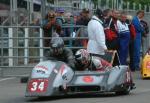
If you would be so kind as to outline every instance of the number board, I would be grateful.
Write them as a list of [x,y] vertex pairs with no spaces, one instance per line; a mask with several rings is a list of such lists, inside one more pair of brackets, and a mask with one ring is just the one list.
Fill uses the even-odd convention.
[[34,79],[30,80],[30,81],[28,85],[28,91],[33,92],[37,92],[38,93],[42,92],[46,92],[48,85],[48,79]]
[[147,69],[150,69],[150,61],[147,61],[146,66]]

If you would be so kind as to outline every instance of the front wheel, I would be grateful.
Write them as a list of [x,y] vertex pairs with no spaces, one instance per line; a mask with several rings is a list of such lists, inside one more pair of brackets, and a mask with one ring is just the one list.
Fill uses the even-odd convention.
[[29,78],[30,77],[21,77],[20,79],[20,83],[27,83]]

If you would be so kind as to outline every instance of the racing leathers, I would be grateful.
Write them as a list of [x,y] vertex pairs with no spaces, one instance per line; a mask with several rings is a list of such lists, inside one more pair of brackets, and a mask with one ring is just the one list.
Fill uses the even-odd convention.
[[62,53],[58,55],[57,53],[57,56],[54,52],[53,54],[51,47],[50,50],[47,55],[46,58],[46,59],[51,60],[55,60],[62,61],[68,64],[68,66],[70,66],[73,70],[75,66],[74,67],[75,64],[75,60],[73,54],[73,53],[70,49],[66,48],[64,48]]
[[110,68],[111,66],[112,68],[112,64],[103,59],[99,57],[93,56],[91,56],[91,59],[87,65],[80,64],[77,62],[76,61],[75,66],[76,70],[81,71],[85,70],[98,71],[105,71],[105,70]]

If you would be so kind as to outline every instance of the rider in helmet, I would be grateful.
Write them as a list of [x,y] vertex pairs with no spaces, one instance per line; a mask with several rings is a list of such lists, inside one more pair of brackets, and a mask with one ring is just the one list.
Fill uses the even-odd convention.
[[52,52],[55,56],[58,55],[62,54],[64,47],[64,41],[59,37],[57,38],[52,38],[51,42],[50,43],[51,48]]
[[88,52],[87,50],[83,49],[79,49],[75,54],[75,59],[76,61],[75,66],[77,70],[88,70],[86,69],[91,70],[97,70],[95,71],[99,70],[103,70],[108,67],[112,67],[112,65],[110,63],[99,57],[91,56]]
[[53,37],[50,43],[50,50],[47,57],[50,59],[54,59],[65,62],[66,63],[73,69],[74,67],[74,62],[75,62],[72,50],[69,49],[64,47],[64,42],[62,38],[60,37]]

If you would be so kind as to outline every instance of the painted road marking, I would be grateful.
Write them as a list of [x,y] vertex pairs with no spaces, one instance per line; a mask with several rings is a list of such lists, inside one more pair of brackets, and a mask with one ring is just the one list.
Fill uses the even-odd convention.
[[12,77],[10,78],[6,78],[0,79],[0,82],[13,79],[16,77]]

